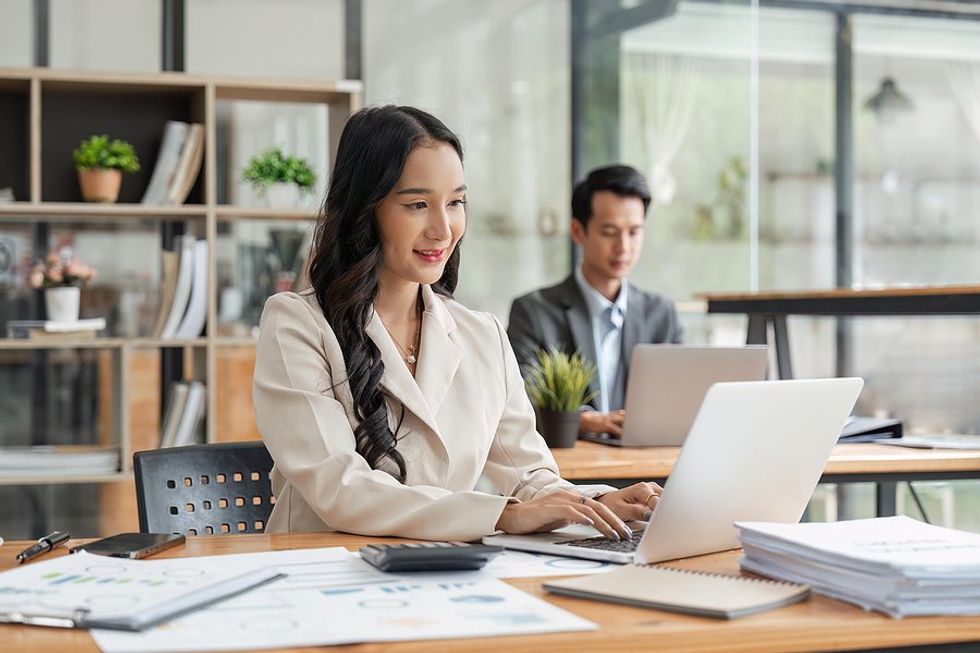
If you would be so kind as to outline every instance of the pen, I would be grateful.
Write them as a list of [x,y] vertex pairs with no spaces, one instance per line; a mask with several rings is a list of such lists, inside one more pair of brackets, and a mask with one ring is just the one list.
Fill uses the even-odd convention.
[[66,532],[61,532],[55,531],[48,535],[39,539],[35,544],[17,554],[16,558],[19,563],[22,563],[49,551],[61,544],[69,540],[70,534]]

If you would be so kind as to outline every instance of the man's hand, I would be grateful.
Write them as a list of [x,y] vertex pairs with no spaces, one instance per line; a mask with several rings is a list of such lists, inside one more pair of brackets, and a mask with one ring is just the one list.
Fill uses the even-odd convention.
[[580,413],[579,428],[580,432],[603,433],[607,433],[616,437],[621,437],[622,433],[622,427],[625,416],[625,410],[619,410],[606,413],[594,411],[584,411]]

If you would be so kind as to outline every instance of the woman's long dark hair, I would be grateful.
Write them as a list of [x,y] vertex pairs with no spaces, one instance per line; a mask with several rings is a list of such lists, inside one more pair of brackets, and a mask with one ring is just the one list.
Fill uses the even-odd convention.
[[[378,291],[383,258],[375,213],[376,208],[393,189],[400,178],[407,159],[414,148],[440,142],[451,145],[462,160],[463,154],[459,138],[437,118],[412,106],[384,106],[361,109],[349,119],[342,133],[326,199],[314,232],[313,255],[309,269],[311,286],[344,354],[356,416],[360,422],[354,432],[357,450],[374,469],[385,469],[403,483],[406,477],[405,460],[396,449],[397,439],[389,426],[386,406],[379,384],[384,368],[379,349],[365,332]],[[447,261],[443,276],[431,287],[438,293],[451,297],[457,283],[460,256],[458,244]],[[343,382],[335,376],[334,383]]]

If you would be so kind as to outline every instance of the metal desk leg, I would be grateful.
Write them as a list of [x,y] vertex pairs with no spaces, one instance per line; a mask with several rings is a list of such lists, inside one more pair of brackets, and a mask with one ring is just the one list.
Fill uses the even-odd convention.
[[767,344],[767,330],[766,325],[768,316],[760,314],[749,314],[748,317],[746,344]]
[[774,327],[774,332],[779,379],[793,379],[790,348],[789,344],[787,327],[785,315],[773,315],[772,319]]
[[876,483],[876,516],[881,517],[896,516],[897,491],[898,485],[896,481],[886,481]]

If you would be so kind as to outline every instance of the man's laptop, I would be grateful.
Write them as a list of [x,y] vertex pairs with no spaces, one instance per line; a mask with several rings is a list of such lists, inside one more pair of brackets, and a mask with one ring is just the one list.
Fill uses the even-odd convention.
[[632,349],[630,371],[625,403],[625,415],[622,438],[611,437],[605,434],[582,434],[582,439],[618,446],[679,446],[684,442],[707,391],[715,382],[758,381],[766,379],[767,351],[766,346],[723,347],[639,344]]
[[635,534],[632,541],[615,542],[598,535],[592,527],[575,526],[548,533],[525,535],[504,534],[485,537],[484,542],[519,550],[623,563],[634,561],[648,563],[738,548],[734,521],[798,522],[803,513],[844,424],[864,384],[859,378],[720,383],[710,387],[653,515],[641,536]]

